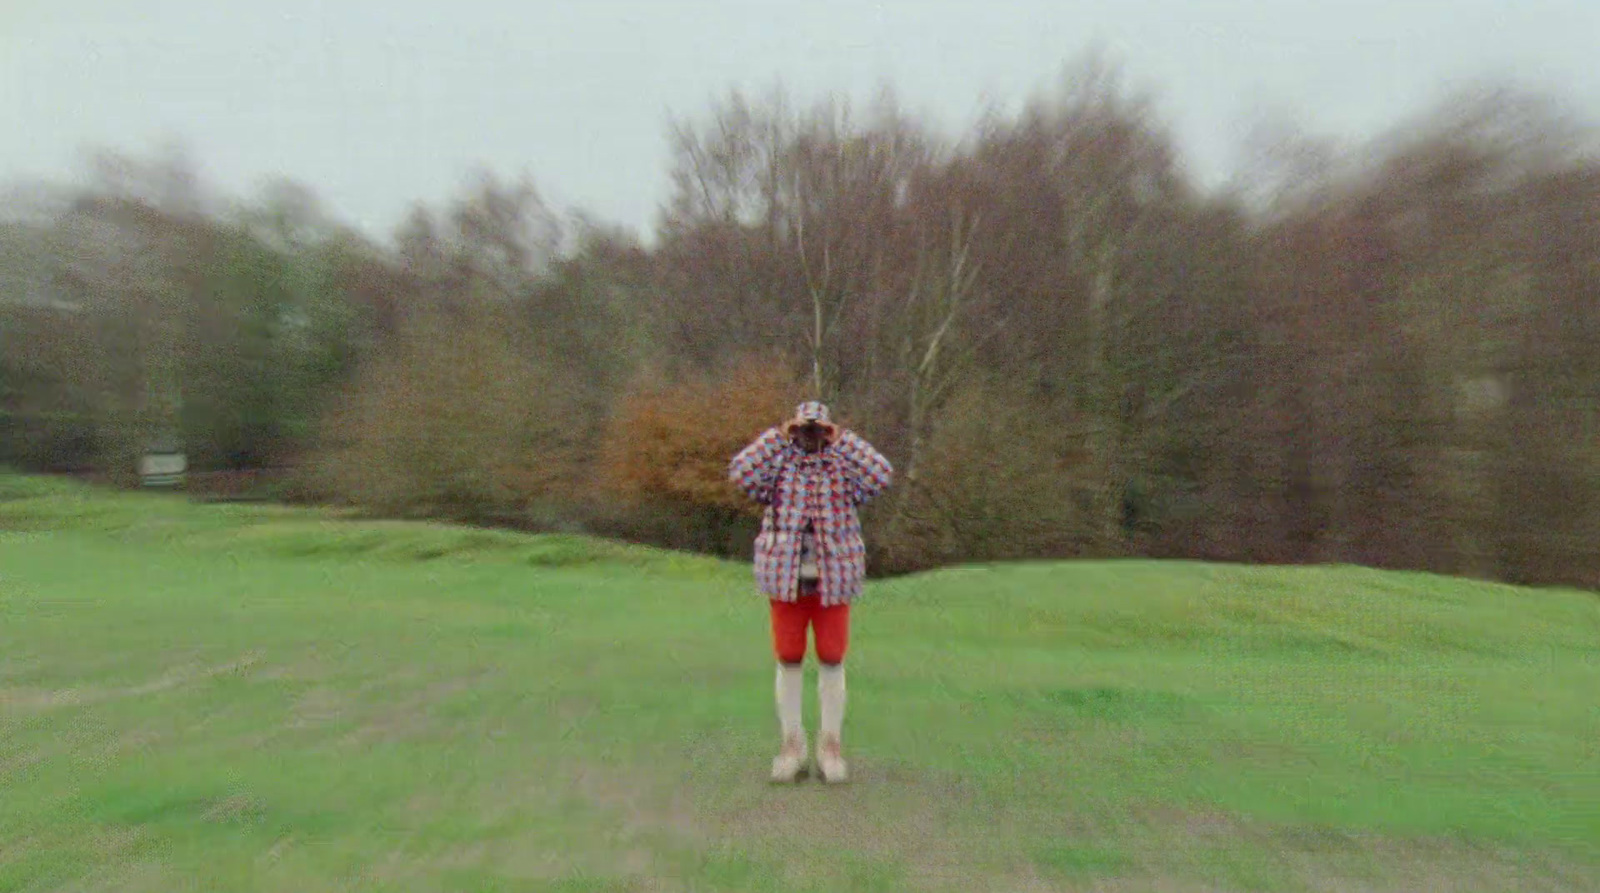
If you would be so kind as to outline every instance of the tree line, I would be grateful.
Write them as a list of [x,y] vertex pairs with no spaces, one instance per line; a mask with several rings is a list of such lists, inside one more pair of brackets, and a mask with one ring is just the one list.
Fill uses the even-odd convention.
[[417,207],[382,244],[325,215],[309,188],[282,182],[232,204],[207,192],[181,154],[101,158],[87,187],[18,192],[0,223],[0,463],[36,471],[89,472],[130,484],[136,456],[161,437],[179,440],[197,469],[274,469],[273,496],[384,514],[591,532],[729,554],[747,550],[751,516],[723,480],[727,456],[803,397],[819,396],[896,461],[899,482],[868,519],[874,567],[898,573],[955,562],[1131,555],[1259,562],[1345,562],[1510,580],[1600,587],[1600,158],[1594,132],[1548,97],[1499,90],[1458,95],[1375,141],[1348,149],[1297,133],[1265,133],[1235,184],[1202,189],[1146,96],[1128,87],[1115,68],[1086,61],[1014,113],[992,112],[952,139],[884,97],[867,106],[735,92],[670,126],[670,191],[648,245],[623,228],[549,207],[534,183],[482,174],[449,203]]

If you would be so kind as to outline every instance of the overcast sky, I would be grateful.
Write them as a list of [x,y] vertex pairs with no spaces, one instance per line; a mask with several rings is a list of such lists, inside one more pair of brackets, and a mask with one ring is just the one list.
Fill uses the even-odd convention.
[[1229,170],[1248,121],[1262,109],[1291,108],[1313,129],[1366,137],[1421,109],[1449,88],[1489,75],[1555,91],[1590,118],[1600,119],[1600,0],[786,0],[270,0],[0,0],[0,177],[65,176],[83,169],[84,151],[96,145],[143,153],[176,136],[190,147],[208,181],[230,192],[244,193],[272,174],[310,184],[337,216],[384,237],[413,200],[441,201],[478,162],[508,176],[527,171],[558,206],[578,206],[637,229],[648,227],[666,187],[665,123],[669,113],[696,113],[733,84],[760,90],[780,79],[802,100],[835,91],[864,99],[889,82],[910,106],[954,128],[969,122],[985,98],[1014,104],[1055,80],[1063,62],[1096,43],[1120,57],[1130,78],[1154,90],[1196,173],[1212,183]]

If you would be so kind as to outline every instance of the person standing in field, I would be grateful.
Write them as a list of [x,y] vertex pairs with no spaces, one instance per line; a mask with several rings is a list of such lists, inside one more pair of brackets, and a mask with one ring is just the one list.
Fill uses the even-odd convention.
[[807,648],[808,627],[814,632],[816,657],[820,665],[818,683],[821,728],[817,741],[817,768],[824,782],[837,783],[848,778],[841,736],[846,697],[844,662],[849,636],[850,604],[861,592],[865,575],[865,551],[857,509],[887,488],[894,477],[892,464],[861,437],[832,423],[828,406],[815,401],[800,404],[792,419],[763,433],[730,461],[729,478],[752,499],[765,507],[754,559],[757,585],[770,602],[772,640],[778,664],[775,695],[782,740],[770,774],[774,782],[793,782],[800,777],[808,757],[803,719],[803,662]]

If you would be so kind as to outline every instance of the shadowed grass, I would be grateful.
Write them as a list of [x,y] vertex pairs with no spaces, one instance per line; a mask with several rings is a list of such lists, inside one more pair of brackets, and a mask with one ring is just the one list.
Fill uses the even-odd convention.
[[761,782],[773,739],[765,613],[743,566],[611,543],[416,524],[367,522],[276,506],[193,506],[178,498],[98,493],[60,482],[0,478],[0,890],[1053,890],[1586,890],[1600,888],[1600,709],[1600,601],[1592,595],[1346,568],[1237,568],[1188,563],[1118,562],[967,568],[874,584],[855,615],[848,734],[857,782],[845,789],[772,789]]

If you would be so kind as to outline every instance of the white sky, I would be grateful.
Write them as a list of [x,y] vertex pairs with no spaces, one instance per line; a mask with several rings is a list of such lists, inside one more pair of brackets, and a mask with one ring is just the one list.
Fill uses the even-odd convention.
[[71,176],[94,146],[146,153],[174,136],[190,147],[209,183],[242,194],[272,174],[309,184],[336,215],[379,236],[387,235],[412,200],[443,200],[480,163],[508,176],[529,172],[550,199],[643,230],[665,193],[667,113],[697,113],[733,84],[759,90],[781,79],[801,101],[835,91],[863,99],[888,82],[909,106],[954,128],[967,124],[985,97],[1013,104],[1054,81],[1063,63],[1096,42],[1121,59],[1131,79],[1154,90],[1195,171],[1212,183],[1228,172],[1248,120],[1263,109],[1290,108],[1311,128],[1360,139],[1396,123],[1461,83],[1491,76],[1554,92],[1590,119],[1600,120],[1600,0],[786,0],[456,0],[0,0],[0,179]]

